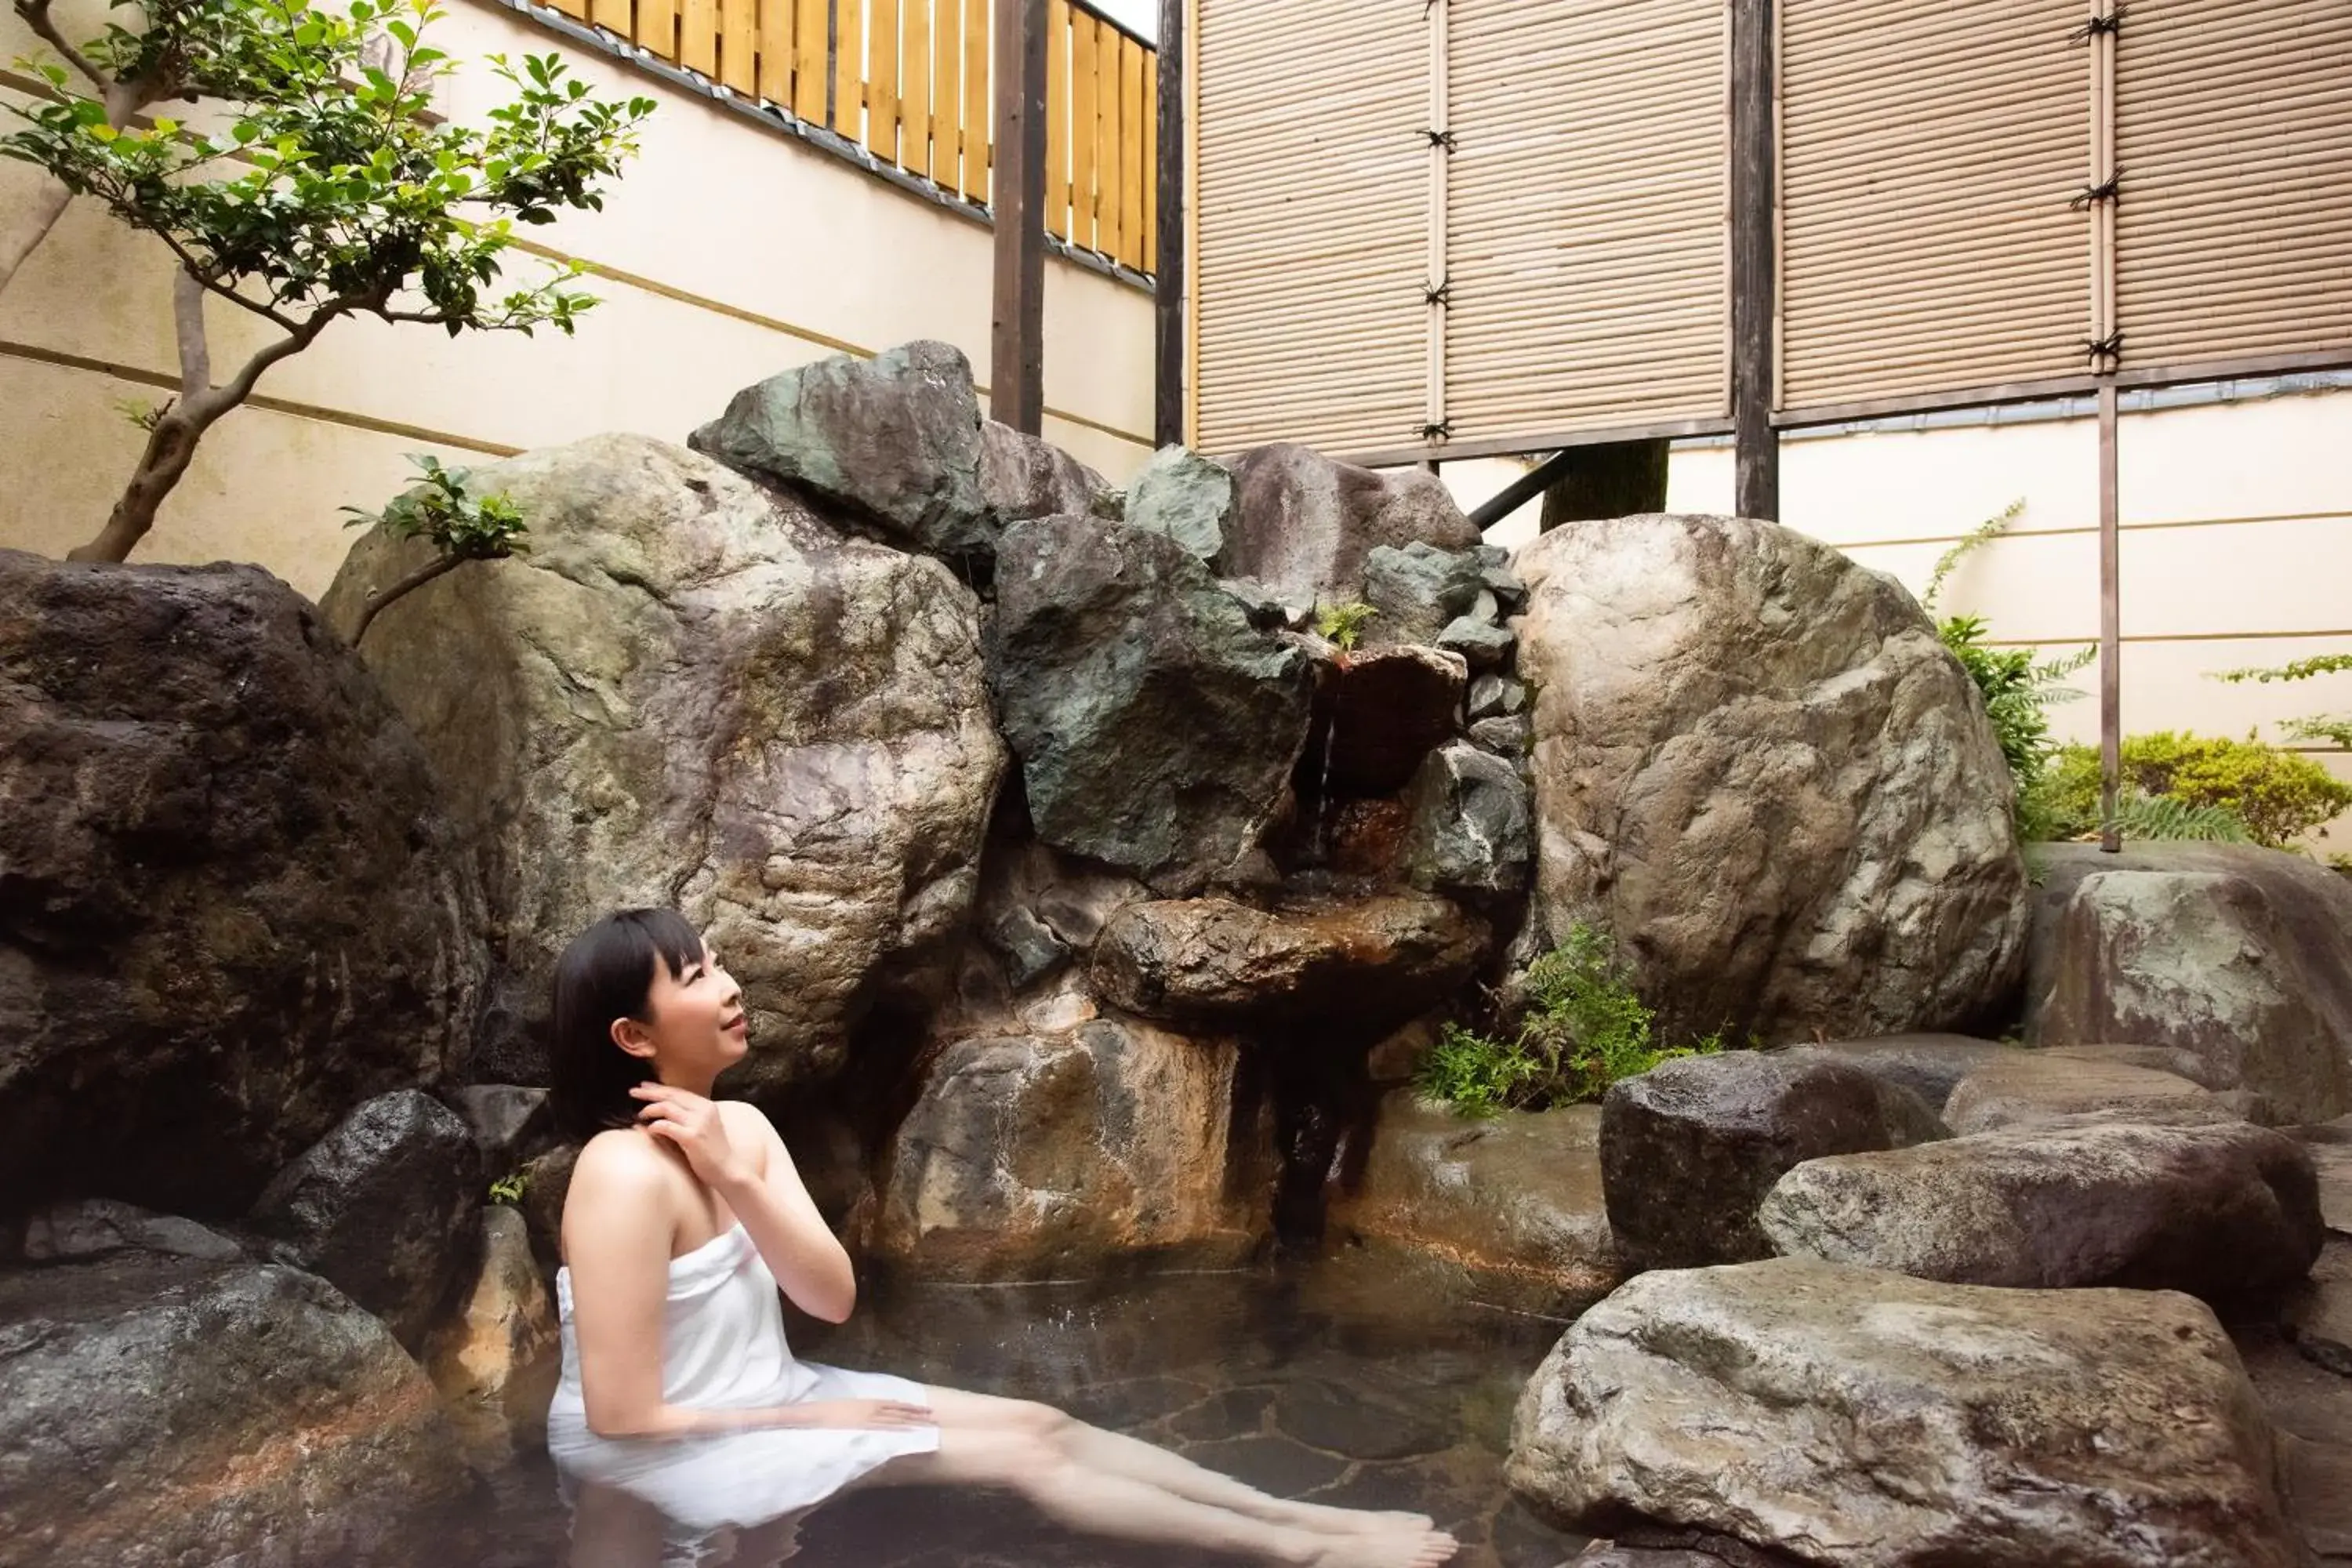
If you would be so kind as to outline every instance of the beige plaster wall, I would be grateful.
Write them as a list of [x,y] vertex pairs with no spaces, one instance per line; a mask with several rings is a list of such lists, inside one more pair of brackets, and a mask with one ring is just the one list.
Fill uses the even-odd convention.
[[[986,226],[912,196],[835,158],[565,40],[500,6],[459,0],[436,33],[464,66],[443,95],[446,111],[468,119],[496,97],[482,55],[560,52],[601,91],[653,96],[660,105],[605,209],[529,232],[531,242],[598,269],[586,285],[603,300],[572,337],[467,334],[347,321],[263,379],[260,399],[217,426],[134,561],[257,560],[310,595],[323,591],[348,544],[336,508],[377,505],[405,484],[411,451],[462,461],[621,428],[680,440],[744,384],[847,346],[868,352],[920,336],[956,343],[987,382],[992,237]],[[175,375],[166,250],[79,201],[0,297],[0,543],[59,554],[96,531],[142,439],[114,405],[157,401]],[[1046,268],[1045,435],[1119,483],[1150,454],[1151,303],[1148,293],[1056,258]],[[210,313],[217,374],[272,330],[230,306]],[[18,217],[37,180],[29,166],[0,162],[0,225]],[[0,19],[0,60],[36,51],[37,44],[13,16]],[[104,8],[83,0],[68,12],[68,32],[83,37]],[[508,277],[537,278],[548,263],[519,255]]]

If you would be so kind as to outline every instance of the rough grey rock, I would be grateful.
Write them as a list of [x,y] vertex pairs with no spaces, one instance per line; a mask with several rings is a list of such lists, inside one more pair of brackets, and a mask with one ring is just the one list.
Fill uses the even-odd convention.
[[402,1543],[415,1510],[458,1497],[471,1483],[425,1374],[382,1326],[322,1281],[282,1266],[205,1262],[127,1252],[100,1261],[0,1274],[0,1450],[7,1456],[0,1497],[0,1561],[43,1568],[177,1568],[187,1563],[289,1564],[386,1561]]
[[1759,1221],[1779,1251],[1956,1283],[2053,1289],[2099,1286],[2180,1290],[2211,1301],[2270,1292],[2302,1279],[2319,1253],[2323,1233],[2313,1161],[2301,1145],[2276,1132],[2242,1124],[2186,1127],[2114,1125],[1988,1132],[1906,1149],[1832,1156],[1805,1162],[1783,1175],[1761,1205]]
[[1483,592],[1484,569],[1476,554],[1414,542],[1399,548],[1380,545],[1365,553],[1361,598],[1378,612],[1364,628],[1365,646],[1435,645],[1448,627],[1468,616]]
[[270,1182],[248,1219],[255,1231],[275,1241],[278,1259],[320,1276],[385,1323],[404,1346],[418,1349],[461,1274],[470,1268],[473,1216],[482,1199],[478,1153],[465,1121],[425,1094],[407,1089],[366,1101]]
[[1449,623],[1434,638],[1437,647],[1461,655],[1472,668],[1489,669],[1507,663],[1517,640],[1514,632],[1474,616],[1461,616]]
[[2045,870],[2038,891],[2027,1006],[2028,1040],[2048,1046],[2121,1042],[2183,1050],[2209,1064],[2198,1080],[2213,1089],[2258,1090],[2285,1121],[2315,1123],[2352,1110],[2352,883],[2306,857],[2243,845],[2137,844],[2113,857],[2092,846],[2052,845],[2037,852]]
[[[635,437],[604,437],[478,469],[477,484],[509,493],[530,520],[532,553],[448,574],[390,606],[369,629],[363,654],[446,778],[464,781],[452,804],[484,866],[502,963],[476,1079],[544,1083],[544,1030],[554,957],[577,932],[616,907],[675,905],[698,926],[744,986],[752,1052],[725,1080],[730,1093],[770,1091],[837,1069],[855,1026],[879,996],[929,984],[965,925],[1004,752],[987,711],[978,600],[939,563],[845,535],[798,502],[682,449]],[[327,598],[331,605],[413,565],[414,553],[375,530],[357,543]]]
[[1944,1108],[1945,1120],[1956,1133],[1975,1133],[2016,1126],[2124,1122],[2174,1125],[2231,1123],[2241,1119],[2200,1086],[2173,1075],[2119,1063],[2051,1057],[2021,1051],[1973,1071],[1955,1087]]
[[238,1213],[278,1166],[370,1093],[439,1079],[461,1058],[475,1022],[487,963],[480,886],[446,816],[427,756],[365,670],[300,596],[257,567],[69,564],[0,549],[0,1207],[20,1211],[57,1196],[100,1194],[203,1216]]
[[917,1102],[895,1134],[871,1236],[871,1256],[895,1274],[934,1279],[989,1280],[1098,1278],[1150,1262],[1237,1263],[1255,1252],[1269,1234],[1264,1193],[1271,1179],[1271,1124],[1246,1103],[1236,1110],[1238,1047],[1229,1040],[1192,1039],[1128,1020],[1100,1017],[1059,1033],[971,1038],[950,1044],[932,1062]]
[[1045,922],[1025,908],[1015,906],[1003,910],[983,928],[986,940],[1005,964],[1007,982],[1016,991],[1048,974],[1071,958],[1069,949]]
[[1220,554],[1239,493],[1232,472],[1223,466],[1178,445],[1159,449],[1129,484],[1124,519],[1129,526],[1168,536],[1204,563]]
[[1555,934],[1580,921],[1627,936],[1637,984],[1670,1025],[1697,1031],[1726,1026],[1769,1043],[1951,1028],[2000,1011],[2012,997],[2024,954],[2028,889],[2011,817],[2012,783],[1979,699],[1926,615],[1903,589],[1803,535],[1755,520],[1653,515],[1591,521],[1542,536],[1516,557],[1533,595],[1520,631],[1518,670],[1537,686],[1532,767],[1540,835],[1534,913]]
[[995,532],[1012,522],[1039,516],[1068,514],[1114,517],[1118,514],[1118,497],[1100,475],[1050,443],[992,420],[981,422],[980,495],[986,520]]
[[[1001,527],[983,497],[982,418],[968,363],[961,351],[944,343],[919,341],[866,359],[843,353],[789,369],[735,394],[722,416],[692,432],[688,446],[757,479],[790,486],[844,508],[913,547],[959,562],[985,561]],[[1024,490],[1033,478],[1025,453],[1007,447],[999,479],[1009,494]]]
[[1532,869],[1533,842],[1528,787],[1516,766],[1467,744],[1455,742],[1431,753],[1412,780],[1406,801],[1410,817],[1402,857],[1409,881],[1416,888],[1470,901],[1514,897],[1526,890]]
[[1280,809],[1308,727],[1312,663],[1302,648],[1250,625],[1240,605],[1213,584],[1204,567],[1172,541],[1139,530],[1060,518],[1016,523],[1000,541],[997,616],[988,671],[1004,735],[1020,760],[1031,820],[1044,843],[1150,877],[1171,891],[1194,889],[1255,848]]
[[464,1120],[480,1155],[480,1178],[485,1184],[502,1179],[556,1141],[547,1089],[502,1083],[460,1087],[445,1096],[449,1106]]
[[27,1217],[19,1247],[22,1262],[42,1264],[85,1261],[126,1250],[217,1262],[239,1260],[246,1255],[238,1243],[193,1220],[158,1214],[110,1199],[63,1201]]
[[1365,557],[1373,549],[1423,543],[1450,552],[1478,546],[1480,537],[1436,477],[1418,470],[1381,473],[1335,461],[1301,446],[1280,444],[1245,451],[1234,463],[1240,501],[1216,566],[1220,575],[1254,577],[1283,593],[1328,605],[1364,600]]
[[488,1205],[478,1211],[478,1271],[460,1308],[435,1335],[424,1356],[429,1373],[470,1453],[488,1465],[511,1461],[520,1453],[544,1445],[548,1410],[561,1370],[558,1315],[532,1252],[527,1222],[520,1208]]
[[1674,1268],[1769,1258],[1774,1247],[1756,1220],[1759,1205],[1788,1170],[1821,1156],[1910,1146],[1944,1136],[1935,1115],[1916,1095],[1846,1063],[1746,1051],[1675,1059],[1612,1085],[1602,1100],[1601,1152],[1609,1216],[1629,1266],[1635,1268]]
[[1406,786],[1431,752],[1454,734],[1465,681],[1465,667],[1458,656],[1418,645],[1369,650],[1339,663],[1330,680],[1321,789],[1328,797],[1366,797],[1390,795]]
[[2284,1332],[2305,1359],[2337,1374],[2352,1379],[2352,1241],[2338,1237],[2327,1242],[2310,1279],[2288,1302],[2282,1320]]
[[1911,1090],[1939,1113],[1958,1083],[1975,1070],[2020,1055],[2014,1047],[1965,1036],[1939,1034],[1911,1034],[1857,1040],[1809,1042],[1785,1047],[1780,1053],[1788,1057],[1843,1060]]
[[1220,578],[1217,585],[1242,605],[1252,625],[1265,630],[1304,631],[1315,623],[1316,610],[1312,601],[1286,597],[1250,578]]
[[1471,683],[1467,701],[1467,715],[1473,721],[1519,715],[1527,704],[1527,687],[1518,680],[1490,673],[1478,676]]
[[1246,1032],[1311,1025],[1318,1036],[1341,1030],[1375,1037],[1431,1006],[1467,981],[1486,948],[1488,926],[1446,900],[1426,894],[1400,891],[1360,895],[1298,893],[1266,910],[1217,897],[1129,904],[1112,918],[1094,947],[1091,975],[1100,996],[1130,1013],[1185,1026]]
[[1328,1218],[1331,1229],[1411,1266],[1441,1270],[1479,1301],[1537,1313],[1572,1316],[1615,1289],[1625,1275],[1604,1209],[1599,1162],[1599,1108],[1573,1106],[1470,1121],[1401,1089],[1383,1100],[1361,1173],[1351,1187],[1334,1197]]
[[1535,1373],[1517,1407],[1506,1479],[1524,1501],[1566,1527],[1604,1532],[1643,1519],[1703,1529],[1840,1568],[2295,1568],[2305,1559],[2284,1508],[2275,1439],[2234,1350],[2208,1308],[2178,1293],[2107,1290],[2024,1291],[1948,1285],[1806,1259],[1780,1258],[1744,1266],[1643,1275],[1582,1317]]
[[1466,734],[1472,743],[1491,753],[1512,761],[1517,765],[1523,763],[1531,744],[1533,727],[1525,714],[1483,719],[1470,725]]

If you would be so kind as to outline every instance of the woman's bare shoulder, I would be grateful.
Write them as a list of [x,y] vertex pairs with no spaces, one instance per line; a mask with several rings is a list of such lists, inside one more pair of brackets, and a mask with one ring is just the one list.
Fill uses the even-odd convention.
[[666,1193],[676,1185],[676,1174],[654,1140],[636,1129],[613,1129],[597,1133],[583,1146],[574,1166],[570,1191],[572,1197],[641,1198]]

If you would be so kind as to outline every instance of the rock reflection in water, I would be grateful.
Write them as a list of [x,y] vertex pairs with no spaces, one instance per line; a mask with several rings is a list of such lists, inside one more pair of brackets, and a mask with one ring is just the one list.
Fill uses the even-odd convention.
[[[795,1324],[795,1351],[836,1365],[885,1370],[934,1384],[1042,1400],[1094,1423],[1143,1438],[1276,1494],[1343,1506],[1424,1510],[1461,1540],[1466,1568],[1554,1568],[1580,1543],[1544,1526],[1507,1497],[1500,1476],[1513,1401],[1562,1324],[1440,1300],[1360,1254],[1345,1254],[1286,1270],[1162,1277],[1125,1286],[910,1287],[870,1295],[849,1325]],[[1203,1568],[1229,1558],[1072,1536],[1012,1496],[924,1488],[855,1489],[803,1515],[693,1542],[634,1500],[583,1492],[568,1515],[542,1463],[504,1477],[500,1517],[463,1531],[484,1568],[560,1563],[570,1568],[673,1568],[677,1564],[819,1568]],[[446,1551],[419,1561],[419,1568],[453,1568]]]

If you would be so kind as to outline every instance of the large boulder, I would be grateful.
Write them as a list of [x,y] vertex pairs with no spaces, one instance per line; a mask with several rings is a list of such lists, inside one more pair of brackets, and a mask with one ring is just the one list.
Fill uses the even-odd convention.
[[2179,1290],[2213,1301],[2276,1290],[2303,1279],[2320,1252],[2324,1232],[2313,1161],[2302,1145],[2275,1131],[2242,1124],[2186,1127],[2106,1125],[1990,1132],[1905,1149],[1826,1157],[1798,1164],[1779,1181],[1759,1208],[1759,1223],[1779,1251],[1957,1283],[2040,1288],[2107,1286]]
[[2352,884],[2306,857],[2248,846],[2167,843],[2132,846],[2114,856],[2090,846],[2052,845],[2043,851],[2028,987],[2027,1035],[2033,1044],[2053,1046],[2118,1042],[2178,1048],[2209,1065],[2199,1079],[2211,1088],[2257,1090],[2284,1122],[2317,1122],[2352,1111]]
[[1950,1028],[1998,1013],[2013,998],[2028,924],[2026,878],[2010,815],[2013,784],[1977,692],[1925,615],[1899,584],[1796,532],[1750,519],[1648,515],[1588,521],[1542,536],[1516,558],[1533,592],[1520,634],[1519,670],[1537,687],[1532,767],[1540,837],[1534,913],[1555,941],[1579,921],[1618,933],[1642,990],[1673,1024],[1696,1033],[1724,1026],[1770,1043]]
[[487,959],[479,885],[446,817],[426,754],[365,670],[293,591],[258,568],[63,564],[0,549],[0,1210],[17,1210],[55,1195],[99,1193],[201,1215],[239,1212],[276,1169],[370,1093],[440,1079],[462,1056],[477,1015]]
[[1045,440],[985,418],[981,425],[980,490],[991,542],[1004,524],[1031,518],[1060,514],[1116,515],[1118,495],[1099,474]]
[[931,1063],[916,1103],[895,1134],[868,1238],[868,1254],[892,1273],[928,1279],[994,1280],[1097,1278],[1150,1263],[1236,1264],[1255,1253],[1268,1236],[1272,1139],[1268,1120],[1240,1089],[1240,1051],[1231,1041],[1192,1039],[1128,1020],[1099,1016],[1062,1033],[970,1038],[947,1046]]
[[1158,450],[1129,483],[1123,517],[1126,524],[1171,538],[1203,562],[1213,561],[1222,551],[1238,495],[1234,476],[1224,466],[1177,445]]
[[[447,778],[464,783],[453,805],[484,866],[501,971],[476,1079],[541,1084],[552,962],[573,935],[615,907],[674,904],[699,926],[744,987],[753,1048],[728,1085],[756,1093],[837,1068],[853,1027],[878,995],[934,975],[971,908],[981,847],[1004,756],[988,717],[976,598],[939,563],[849,537],[804,507],[690,452],[637,437],[603,437],[482,468],[476,485],[511,495],[530,522],[531,553],[448,574],[388,607],[367,631],[364,655]],[[326,599],[331,611],[414,563],[411,551],[377,530],[356,545]]]
[[479,1152],[466,1121],[427,1095],[407,1089],[366,1101],[270,1182],[248,1218],[254,1231],[273,1240],[279,1259],[320,1276],[385,1322],[404,1346],[417,1350],[460,1274],[473,1264],[472,1216],[482,1197]]
[[1786,1047],[1781,1053],[1789,1057],[1842,1060],[1915,1092],[1932,1109],[1941,1111],[1958,1084],[1979,1068],[2019,1056],[2016,1047],[1965,1036],[1927,1033],[1894,1036],[1855,1040],[1807,1042]]
[[2235,1122],[2242,1119],[2201,1086],[2169,1073],[2118,1062],[2019,1051],[1987,1063],[1959,1080],[1945,1104],[1943,1116],[1955,1133],[1969,1134],[2021,1126],[2109,1123],[2196,1125]]
[[49,1568],[175,1568],[190,1563],[289,1564],[384,1561],[416,1531],[415,1511],[461,1495],[470,1481],[426,1376],[380,1324],[324,1282],[284,1266],[205,1262],[131,1252],[95,1262],[0,1274],[0,1562]]
[[[1381,545],[1365,553],[1362,598],[1376,613],[1364,629],[1364,640],[1370,646],[1437,643],[1442,634],[1459,620],[1478,620],[1473,614],[1486,595],[1487,606],[1495,603],[1483,585],[1487,565],[1476,550],[1447,550],[1416,541],[1401,548]],[[1481,659],[1481,668],[1494,661]]]
[[1848,1063],[1734,1051],[1675,1059],[1612,1085],[1603,1099],[1599,1147],[1608,1214],[1629,1267],[1636,1268],[1674,1268],[1769,1258],[1774,1247],[1756,1220],[1759,1205],[1788,1170],[1825,1155],[1905,1147],[1944,1136],[1936,1117],[1917,1096]]
[[520,1209],[500,1205],[479,1209],[478,1271],[459,1311],[436,1333],[424,1357],[431,1377],[469,1451],[495,1463],[544,1442],[547,1413],[562,1369],[558,1317],[535,1258],[526,1220]]
[[2024,1291],[1945,1284],[1787,1258],[1741,1266],[1641,1276],[1588,1313],[1564,1336],[1528,1384],[1517,1409],[1506,1479],[1521,1498],[1564,1527],[1603,1532],[1645,1519],[1717,1532],[1812,1563],[1873,1568],[2294,1568],[2305,1560],[2282,1501],[2275,1439],[2230,1341],[2207,1308],[2185,1295],[2116,1290]]
[[1279,444],[1244,451],[1234,463],[1239,503],[1216,564],[1220,575],[1253,578],[1281,593],[1331,605],[1363,600],[1366,558],[1377,547],[1402,548],[1418,543],[1450,552],[1469,550],[1481,539],[1436,476],[1417,470],[1381,473],[1337,461],[1302,446]]
[[1307,739],[1313,678],[1311,658],[1296,643],[1251,625],[1242,604],[1216,586],[1202,564],[1170,538],[1082,517],[1016,523],[1000,540],[997,614],[987,668],[1004,734],[1019,760],[1034,834],[1048,845],[1152,878],[1171,891],[1193,891],[1253,850],[1285,806],[1291,771]]
[[[796,489],[845,509],[898,541],[961,563],[987,557],[997,528],[982,492],[982,423],[968,360],[948,343],[917,341],[866,359],[843,353],[792,368],[736,393],[720,416],[692,432],[688,446],[757,479]],[[1003,494],[1029,491],[1042,477],[1031,465],[1032,452],[1000,439],[996,477]]]
[[1483,1301],[1539,1314],[1572,1316],[1616,1288],[1624,1275],[1601,1198],[1598,1107],[1574,1106],[1469,1121],[1404,1089],[1383,1100],[1361,1169],[1349,1188],[1333,1198],[1328,1218],[1330,1230],[1406,1265],[1442,1271]]
[[1099,994],[1122,1009],[1180,1026],[1255,1033],[1283,1029],[1349,1030],[1372,1039],[1448,995],[1470,977],[1486,948],[1486,923],[1440,897],[1399,890],[1368,894],[1293,893],[1265,909],[1219,897],[1129,903],[1110,919],[1093,948],[1092,976]]

